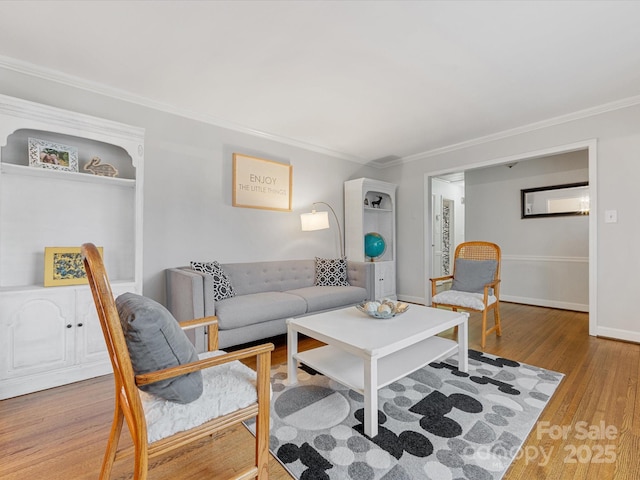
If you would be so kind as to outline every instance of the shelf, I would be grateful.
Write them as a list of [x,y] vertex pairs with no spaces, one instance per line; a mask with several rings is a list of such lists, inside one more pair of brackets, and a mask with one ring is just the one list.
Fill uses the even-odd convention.
[[43,168],[32,167],[7,163],[0,163],[0,170],[3,174],[7,174],[27,176],[59,180],[80,182],[96,184],[101,184],[134,188],[136,183],[134,179],[129,179],[113,177],[107,177],[84,173],[63,171]]
[[380,212],[392,212],[392,210],[390,209],[378,208],[366,207],[365,205],[364,209],[365,211]]
[[[0,286],[0,293],[32,291],[39,290],[44,290],[51,291],[56,290],[85,288],[85,290],[89,288],[88,284],[76,285],[60,286],[46,287],[42,284],[35,284],[33,285],[5,286]],[[131,279],[129,280],[114,280],[109,282],[114,290],[120,286],[135,285],[135,279]]]
[[[377,390],[406,376],[418,369],[441,358],[458,352],[458,344],[451,340],[434,336],[378,359],[378,369]],[[350,387],[360,393],[364,392],[364,359],[354,355],[332,345],[328,345],[299,353],[294,358],[343,385]]]

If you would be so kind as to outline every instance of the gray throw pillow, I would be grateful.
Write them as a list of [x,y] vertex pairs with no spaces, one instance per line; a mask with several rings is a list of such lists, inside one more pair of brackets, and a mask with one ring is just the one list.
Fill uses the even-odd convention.
[[[452,286],[452,290],[469,292],[474,293],[483,293],[485,284],[490,283],[494,280],[494,276],[497,268],[497,260],[478,260],[456,259],[454,267],[454,277]],[[488,294],[493,294],[492,288]]]
[[[135,374],[147,373],[199,360],[195,348],[172,315],[165,307],[151,299],[132,293],[124,293],[115,300],[117,308]],[[202,372],[198,371],[180,376],[141,386],[140,389],[168,400],[179,403],[189,403],[199,398],[203,390]]]
[[347,268],[346,257],[335,259],[328,259],[316,257],[315,260],[315,286],[350,286],[347,280]]

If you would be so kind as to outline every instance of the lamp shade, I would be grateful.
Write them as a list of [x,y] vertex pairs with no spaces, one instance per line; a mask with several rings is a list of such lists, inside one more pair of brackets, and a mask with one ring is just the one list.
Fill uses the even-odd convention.
[[329,229],[329,223],[328,212],[324,211],[318,212],[314,211],[311,213],[305,213],[300,215],[301,221],[301,229],[304,231],[311,231],[325,229]]

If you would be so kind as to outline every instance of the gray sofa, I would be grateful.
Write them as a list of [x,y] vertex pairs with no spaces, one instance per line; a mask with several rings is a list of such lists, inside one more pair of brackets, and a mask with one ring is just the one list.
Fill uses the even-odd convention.
[[[213,297],[213,276],[195,271],[188,266],[166,269],[167,307],[179,321],[213,315],[218,316],[219,328],[219,347],[223,348],[272,337],[286,333],[286,319],[354,305],[365,300],[373,298],[373,264],[365,262],[347,262],[347,280],[350,286],[315,286],[315,261],[311,259],[244,263],[221,264],[231,282],[236,295],[216,302]],[[197,332],[194,340],[199,351],[205,347],[204,333]]]

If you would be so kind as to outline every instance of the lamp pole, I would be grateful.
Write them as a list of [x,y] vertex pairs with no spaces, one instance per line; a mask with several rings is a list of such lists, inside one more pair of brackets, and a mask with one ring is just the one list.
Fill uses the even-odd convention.
[[315,205],[320,204],[322,204],[328,207],[333,214],[334,217],[336,222],[339,233],[340,243],[341,254],[341,258],[344,257],[344,240],[342,234],[341,228],[339,223],[338,218],[334,210],[329,204],[325,202],[319,201],[320,202],[315,202],[312,204],[312,208],[315,208]]

